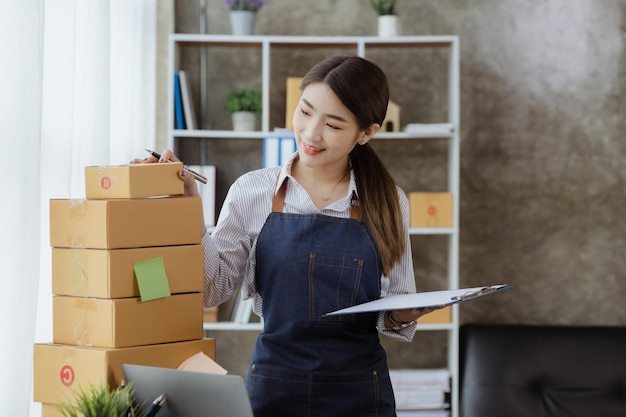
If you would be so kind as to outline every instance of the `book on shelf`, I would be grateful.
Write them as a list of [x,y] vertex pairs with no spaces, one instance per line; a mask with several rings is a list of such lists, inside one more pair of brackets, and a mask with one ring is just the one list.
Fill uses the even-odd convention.
[[409,123],[404,127],[404,132],[414,134],[420,134],[426,136],[430,135],[435,136],[444,136],[452,134],[454,130],[454,126],[450,123]]
[[436,369],[390,369],[390,377],[396,400],[396,406],[398,410],[446,410],[449,406],[449,396],[451,384],[450,380],[451,376],[449,370],[444,368]]
[[450,413],[449,410],[397,410],[396,413],[397,417],[450,417]]
[[193,165],[188,168],[202,175],[207,178],[207,184],[198,184],[200,194],[202,201],[204,221],[207,226],[214,226],[216,221],[216,167],[212,165]]
[[263,149],[263,168],[281,166],[288,162],[291,157],[297,150],[295,139],[292,131],[285,131],[284,134],[275,134],[269,135],[264,138]]
[[181,69],[178,73],[179,74],[181,95],[182,101],[182,105],[186,129],[191,129],[189,130],[197,129],[197,125],[190,84],[187,72]]
[[178,72],[174,72],[174,98],[175,120],[175,129],[185,129],[181,91],[180,80]]
[[231,318],[231,322],[238,324],[245,324],[250,323],[251,316],[253,312],[253,299],[248,299],[244,300],[241,288],[236,294],[236,299],[233,308]]

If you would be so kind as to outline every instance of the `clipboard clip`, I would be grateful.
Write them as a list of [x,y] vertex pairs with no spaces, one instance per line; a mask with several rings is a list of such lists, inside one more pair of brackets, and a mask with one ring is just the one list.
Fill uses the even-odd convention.
[[464,294],[459,296],[454,296],[450,298],[454,302],[462,302],[470,300],[484,296],[492,293],[498,291],[498,288],[496,287],[487,286],[474,291],[469,291]]

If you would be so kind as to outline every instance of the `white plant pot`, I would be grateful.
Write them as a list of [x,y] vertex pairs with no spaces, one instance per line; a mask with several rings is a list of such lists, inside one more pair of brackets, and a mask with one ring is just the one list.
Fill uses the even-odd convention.
[[254,112],[242,111],[232,113],[233,131],[252,131],[256,130],[256,115]]
[[235,10],[230,12],[231,31],[233,35],[253,35],[254,31],[255,25],[256,12],[251,11],[239,10]]
[[378,37],[390,37],[399,36],[400,33],[398,16],[394,15],[382,15],[378,17]]

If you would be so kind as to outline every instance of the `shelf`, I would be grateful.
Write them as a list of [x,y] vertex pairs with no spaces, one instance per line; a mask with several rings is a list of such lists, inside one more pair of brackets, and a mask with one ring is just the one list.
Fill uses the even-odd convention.
[[263,324],[259,322],[260,323],[246,323],[224,322],[206,322],[203,324],[203,328],[206,332],[208,330],[212,330],[247,331],[261,331],[263,328]]
[[[453,138],[455,128],[450,124],[424,124],[420,127],[415,129],[410,132],[379,132],[372,138],[378,140],[403,140],[426,139],[449,139]],[[247,131],[219,130],[178,130],[171,131],[169,136],[183,138],[217,138],[240,139],[262,139],[269,136],[286,136],[286,133],[277,132]]]
[[[456,232],[454,228],[424,228],[411,227],[409,230],[409,235],[451,235]],[[207,232],[212,233],[216,226],[207,226]]]
[[[447,64],[447,84],[443,81],[437,90],[443,99],[436,103],[444,110],[432,113],[432,119],[441,123],[422,123],[418,120],[407,121],[405,130],[400,132],[378,132],[373,139],[381,141],[391,141],[388,146],[394,148],[403,145],[400,141],[416,141],[443,140],[449,147],[447,162],[447,192],[452,193],[452,227],[442,228],[425,228],[409,227],[409,236],[447,236],[447,265],[443,287],[450,289],[459,289],[459,259],[460,123],[460,49],[458,36],[401,36],[390,38],[374,36],[245,36],[194,34],[173,34],[169,36],[168,87],[169,102],[174,103],[173,86],[174,72],[178,70],[180,54],[197,52],[194,47],[205,53],[211,48],[221,48],[218,54],[239,48],[260,56],[259,76],[263,101],[263,109],[259,131],[208,130],[177,130],[173,128],[174,106],[168,106],[168,146],[173,149],[176,142],[198,139],[258,140],[260,145],[266,136],[284,136],[290,133],[272,131],[278,117],[274,114],[270,115],[270,94],[276,87],[276,77],[272,77],[273,69],[271,62],[275,50],[279,55],[300,49],[309,50],[316,48],[325,49],[350,50],[356,55],[377,60],[392,60],[389,65],[394,64],[387,48],[395,48],[390,54],[404,54],[408,57],[415,56],[419,59],[431,55]],[[458,378],[459,312],[457,306],[453,306],[451,313],[451,322],[438,324],[432,323],[418,325],[417,331],[442,331],[447,333],[448,366],[452,380],[451,417],[458,417]],[[263,322],[245,323],[231,322],[204,322],[204,331],[263,331]],[[215,230],[215,226],[206,226],[210,234]],[[213,124],[219,127],[228,126],[218,121]],[[411,101],[398,104],[413,105]],[[436,80],[446,77],[444,72]],[[408,51],[411,47],[421,51]]]
[[411,227],[409,230],[409,235],[451,235],[456,232],[454,228],[443,228],[445,227],[436,228]]
[[230,47],[241,46],[256,46],[260,47],[264,44],[271,44],[275,46],[311,47],[338,46],[352,47],[361,45],[387,47],[422,47],[426,48],[439,47],[449,47],[457,41],[457,37],[444,35],[438,36],[405,36],[390,38],[383,38],[376,36],[262,36],[258,35],[248,36],[189,34],[173,34],[169,36],[171,42],[202,45],[209,42],[213,46],[226,46]]
[[[246,323],[224,322],[205,322],[202,328],[206,331],[216,330],[229,331],[263,331],[263,324],[259,322],[257,323]],[[449,331],[454,329],[454,325],[451,323],[442,323],[440,324],[424,324],[418,325],[417,330],[420,331]]]

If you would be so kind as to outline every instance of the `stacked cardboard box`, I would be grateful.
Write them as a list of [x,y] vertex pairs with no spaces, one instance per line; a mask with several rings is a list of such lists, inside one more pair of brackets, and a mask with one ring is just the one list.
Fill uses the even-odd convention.
[[52,251],[53,342],[36,344],[34,351],[34,401],[41,402],[44,416],[58,416],[56,404],[70,400],[82,388],[105,383],[111,388],[119,387],[123,378],[121,364],[126,363],[175,368],[192,355],[202,352],[211,358],[215,358],[215,340],[203,338],[203,249],[200,243],[201,203],[199,198],[183,197],[183,183],[176,177],[183,165],[179,163],[86,168],[86,200],[54,199],[50,201],[50,241]]

